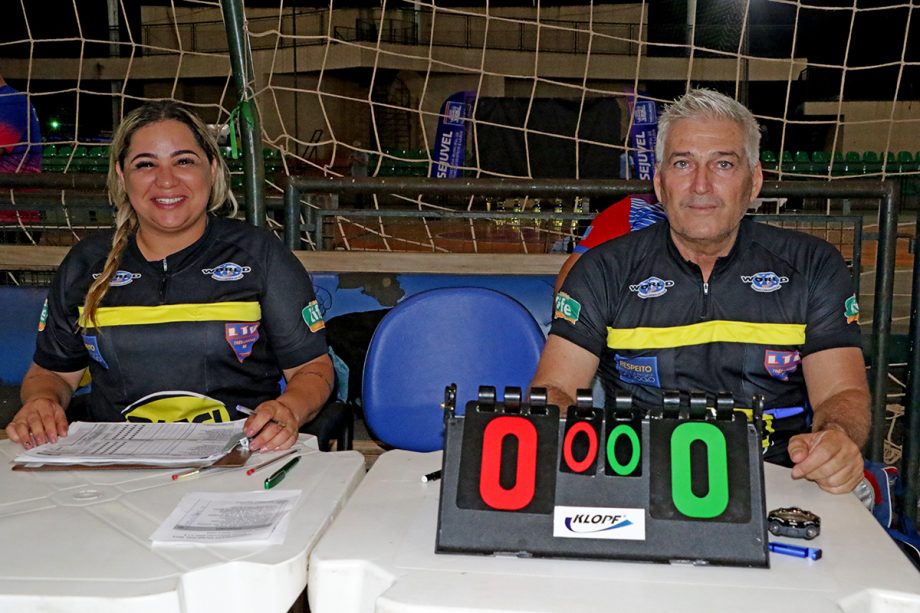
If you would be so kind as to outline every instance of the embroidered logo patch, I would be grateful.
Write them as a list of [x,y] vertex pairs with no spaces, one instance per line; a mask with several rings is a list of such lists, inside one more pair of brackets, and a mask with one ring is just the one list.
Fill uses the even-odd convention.
[[[109,283],[109,287],[116,287],[125,286],[133,282],[133,280],[141,278],[141,273],[132,273],[128,271],[118,270],[114,274]],[[100,276],[100,272],[92,275],[95,280]]]
[[302,311],[302,316],[309,329],[314,333],[325,328],[324,322],[320,307],[317,301],[313,299]]
[[790,282],[788,277],[781,277],[773,272],[759,272],[749,276],[740,276],[742,282],[749,285],[754,290],[758,292],[765,293],[773,292],[781,289],[782,284]]
[[84,346],[92,359],[96,361],[105,368],[108,369],[109,367],[102,355],[98,345],[97,338],[95,335],[82,335]]
[[616,366],[620,380],[627,383],[650,386],[657,388],[661,388],[657,365],[657,357],[653,356],[647,357],[628,357],[617,354],[615,356]]
[[225,324],[225,338],[241,363],[251,355],[254,345],[260,337],[258,330],[260,324],[256,322],[238,323]]
[[247,266],[242,266],[232,262],[227,262],[211,268],[202,269],[202,274],[209,275],[215,280],[220,281],[236,281],[242,279],[245,274],[251,272],[251,267]]
[[789,374],[795,372],[801,362],[801,358],[798,351],[789,351],[771,350],[767,349],[764,355],[764,366],[768,373],[773,377],[782,381],[788,381]]
[[630,291],[634,292],[642,299],[655,298],[663,295],[667,293],[667,289],[674,286],[673,280],[663,280],[657,277],[653,276],[637,284],[629,286]]
[[579,302],[564,292],[559,292],[556,296],[554,306],[554,319],[563,319],[573,324],[577,323],[580,315],[581,306]]
[[45,298],[43,305],[38,326],[38,332],[41,332],[45,329],[49,313],[48,302]]
[[844,312],[848,324],[850,323],[859,322],[859,315],[860,309],[855,294],[846,299],[844,307]]

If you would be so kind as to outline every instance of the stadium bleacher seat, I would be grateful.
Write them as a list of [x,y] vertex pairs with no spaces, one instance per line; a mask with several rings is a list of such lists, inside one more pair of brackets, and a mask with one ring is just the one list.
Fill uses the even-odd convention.
[[829,154],[823,151],[815,151],[811,153],[812,167],[812,172],[816,174],[820,174],[827,175],[831,170],[831,162]]
[[782,172],[791,172],[794,164],[794,159],[793,154],[789,151],[783,151],[781,157],[781,161],[780,161]]
[[776,155],[773,151],[769,150],[763,150],[760,155],[760,159],[763,170],[770,170],[768,171],[776,170],[777,166],[777,159]]
[[882,166],[882,162],[878,154],[874,151],[865,151],[862,155],[863,168],[862,169],[862,174],[873,174],[881,172]]
[[796,173],[802,173],[804,174],[811,173],[813,166],[808,152],[804,151],[796,151],[794,155],[793,161],[790,167],[791,172]]
[[861,157],[859,153],[855,151],[847,151],[845,155],[844,164],[844,174],[848,176],[855,176],[863,173],[863,165]]
[[839,151],[835,151],[832,156],[831,169],[832,175],[836,176],[840,176],[844,174],[845,166],[845,158],[843,153]]

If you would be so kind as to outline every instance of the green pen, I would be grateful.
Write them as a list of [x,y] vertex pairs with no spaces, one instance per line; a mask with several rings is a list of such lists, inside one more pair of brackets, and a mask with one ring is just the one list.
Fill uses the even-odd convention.
[[288,471],[296,465],[300,461],[300,456],[296,456],[281,468],[264,480],[264,489],[270,489],[282,481]]

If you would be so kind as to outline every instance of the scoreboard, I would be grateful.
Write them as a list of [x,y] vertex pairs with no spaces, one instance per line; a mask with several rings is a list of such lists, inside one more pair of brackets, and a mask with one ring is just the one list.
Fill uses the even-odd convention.
[[607,409],[595,408],[589,391],[579,391],[577,402],[561,417],[559,408],[547,403],[545,390],[534,389],[525,403],[518,388],[506,388],[502,402],[497,402],[495,388],[480,387],[478,400],[468,402],[464,416],[455,411],[455,391],[449,386],[445,406],[445,440],[436,551],[531,556],[628,559],[645,561],[768,567],[761,436],[762,399],[756,397],[751,418],[736,410],[729,395],[667,392],[661,407],[647,412],[634,407],[629,395],[619,395]]

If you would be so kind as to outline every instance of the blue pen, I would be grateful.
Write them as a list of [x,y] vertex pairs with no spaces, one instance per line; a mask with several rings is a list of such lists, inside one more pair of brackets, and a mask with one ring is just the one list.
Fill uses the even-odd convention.
[[771,552],[803,558],[809,558],[816,561],[822,557],[822,550],[819,548],[806,547],[788,543],[776,542],[769,542],[769,549]]

